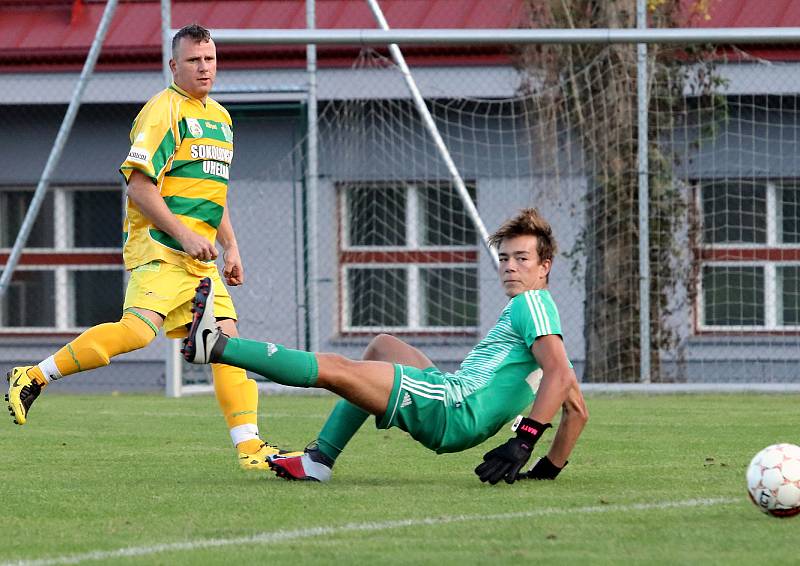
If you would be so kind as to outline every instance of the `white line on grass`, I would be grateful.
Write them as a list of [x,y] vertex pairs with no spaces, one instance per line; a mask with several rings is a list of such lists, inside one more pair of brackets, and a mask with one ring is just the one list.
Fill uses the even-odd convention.
[[220,539],[203,539],[184,542],[159,544],[150,546],[124,548],[107,551],[96,551],[50,558],[0,563],[0,566],[47,566],[77,564],[83,562],[152,555],[167,552],[191,551],[208,548],[214,548],[235,545],[260,544],[310,538],[326,535],[335,535],[345,533],[378,531],[417,526],[435,526],[453,523],[477,521],[499,521],[558,514],[595,514],[622,511],[643,511],[731,504],[739,502],[741,498],[711,498],[646,504],[606,505],[581,507],[576,509],[562,508],[547,508],[536,510],[487,515],[463,515],[445,516],[377,522],[351,523],[336,527],[314,527],[303,529],[266,532],[244,537]]

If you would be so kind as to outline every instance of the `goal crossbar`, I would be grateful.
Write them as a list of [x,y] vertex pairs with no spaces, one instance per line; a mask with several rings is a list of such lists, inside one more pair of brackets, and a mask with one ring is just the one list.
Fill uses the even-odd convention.
[[388,30],[360,29],[211,29],[216,44],[307,44],[370,45],[405,44],[448,45],[467,44],[471,45],[488,44],[548,44],[571,43],[594,44],[630,43],[651,44],[729,43],[744,44],[780,44],[800,42],[800,27],[765,27],[761,28],[719,28],[621,29],[612,28],[590,29],[395,29]]

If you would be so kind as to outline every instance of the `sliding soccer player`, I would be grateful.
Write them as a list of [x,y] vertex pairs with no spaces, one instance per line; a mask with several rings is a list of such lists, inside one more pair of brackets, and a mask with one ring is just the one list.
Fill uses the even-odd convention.
[[[519,478],[555,479],[564,467],[589,417],[580,388],[564,347],[558,310],[547,286],[556,245],[550,226],[535,209],[524,209],[490,237],[489,243],[498,249],[500,281],[509,299],[496,324],[465,358],[459,370],[452,374],[442,372],[420,351],[392,336],[379,335],[371,342],[362,361],[354,361],[337,354],[300,352],[279,345],[232,337],[216,326],[214,316],[214,287],[210,279],[204,279],[198,287],[195,302],[195,317],[182,349],[187,360],[194,363],[224,363],[256,372],[275,382],[291,386],[324,388],[342,396],[318,435],[301,456],[268,458],[273,471],[287,479],[329,481],[334,464],[349,440],[372,413],[379,428],[399,427],[425,446],[439,453],[462,451],[483,442],[532,404],[528,415],[518,415],[512,426],[515,436],[487,453],[475,470],[481,481],[512,483]],[[563,415],[549,451],[527,473],[519,473],[560,408]]]

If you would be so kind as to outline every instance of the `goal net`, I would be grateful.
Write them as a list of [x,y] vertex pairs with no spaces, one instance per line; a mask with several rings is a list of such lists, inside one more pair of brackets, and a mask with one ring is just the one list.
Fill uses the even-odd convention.
[[[349,70],[320,75],[318,190],[313,195],[304,174],[309,140],[296,137],[280,159],[274,147],[256,158],[261,167],[234,164],[254,172],[231,187],[231,208],[248,274],[246,287],[234,291],[242,335],[306,349],[312,327],[319,338],[318,348],[358,358],[371,336],[383,332],[395,334],[423,350],[442,369],[453,370],[496,320],[506,301],[497,274],[457,193],[445,163],[405,89],[397,67],[382,54],[366,48]],[[796,97],[765,94],[762,85],[737,78],[765,69],[757,62],[665,66],[650,61],[648,255],[650,381],[654,383],[709,384],[800,384],[800,328],[800,190],[798,186],[798,117]],[[419,73],[425,100],[489,233],[523,207],[538,207],[553,226],[559,247],[549,284],[560,311],[566,348],[580,379],[588,383],[638,383],[643,359],[641,319],[637,140],[635,46],[613,46],[601,51],[589,64],[550,79],[523,63],[499,76],[488,68],[449,69],[438,77]],[[311,199],[316,199],[316,234],[308,231]],[[184,368],[188,381],[203,382],[202,370]],[[285,135],[277,122],[261,136]],[[251,142],[237,137],[239,160]]]

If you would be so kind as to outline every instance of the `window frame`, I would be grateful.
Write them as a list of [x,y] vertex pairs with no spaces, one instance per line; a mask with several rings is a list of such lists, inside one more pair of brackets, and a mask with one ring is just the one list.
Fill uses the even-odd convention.
[[[476,336],[480,328],[480,319],[471,326],[423,326],[420,321],[424,319],[424,306],[421,300],[421,269],[475,268],[477,285],[475,291],[480,299],[479,233],[474,245],[424,245],[420,243],[422,215],[419,192],[426,185],[450,183],[442,180],[423,181],[415,180],[399,181],[380,181],[372,182],[356,181],[336,182],[336,191],[338,218],[337,259],[339,307],[338,334],[343,337],[371,336],[381,332],[410,336]],[[379,246],[351,245],[349,241],[350,228],[349,207],[349,188],[358,188],[368,185],[379,191],[381,186],[403,186],[407,195],[406,216],[406,245]],[[406,305],[408,316],[408,326],[354,326],[350,324],[350,305],[348,281],[349,271],[355,269],[382,269],[404,269],[407,274],[407,286]],[[474,187],[477,194],[477,182],[471,181],[466,185]]]
[[[716,179],[699,179],[694,182],[694,201],[700,223],[699,248],[695,251],[698,261],[694,323],[695,335],[727,335],[732,334],[749,336],[768,335],[800,335],[800,325],[779,325],[778,266],[800,267],[800,243],[779,243],[780,215],[778,195],[782,182],[794,181],[794,179],[746,179],[750,183],[764,183],[766,187],[766,241],[762,243],[707,243],[702,240],[705,220],[702,195],[703,185],[713,183]],[[703,284],[703,267],[763,267],[764,292],[764,325],[705,325],[705,296]]]
[[[47,188],[53,195],[53,247],[24,248],[14,271],[54,271],[55,305],[55,326],[43,327],[20,326],[14,327],[0,325],[0,337],[9,337],[17,335],[42,336],[77,334],[89,328],[74,324],[76,316],[76,306],[73,301],[74,294],[74,278],[70,277],[70,272],[81,271],[125,271],[121,243],[119,247],[73,247],[74,236],[73,222],[63,221],[73,217],[73,200],[69,194],[84,191],[119,191],[120,185],[108,184],[80,184],[70,185],[58,184]],[[35,192],[35,186],[3,186],[0,190],[4,192]],[[0,267],[6,266],[13,247],[2,247],[0,251]],[[120,209],[124,220],[126,198],[124,189],[120,197]],[[0,316],[4,305],[0,301]],[[124,296],[124,277],[121,291]],[[118,227],[121,233],[122,223]]]

